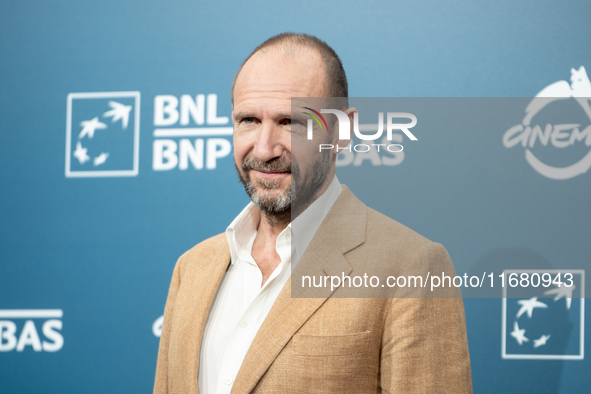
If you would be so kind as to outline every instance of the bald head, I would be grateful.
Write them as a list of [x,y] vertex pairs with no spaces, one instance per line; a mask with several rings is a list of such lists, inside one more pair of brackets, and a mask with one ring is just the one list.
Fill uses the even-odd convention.
[[[233,105],[236,85],[243,71],[250,70],[249,64],[257,60],[276,60],[280,58],[284,60],[297,62],[297,59],[307,60],[315,69],[315,73],[309,75],[316,78],[314,84],[323,83],[321,97],[348,97],[348,87],[346,75],[340,59],[334,50],[323,41],[311,35],[294,33],[282,33],[269,39],[257,47],[243,62],[234,79],[232,87],[232,103]],[[270,57],[264,55],[276,55]]]
[[326,82],[327,76],[322,60],[318,52],[312,49],[300,48],[297,55],[272,49],[258,52],[251,57],[245,64],[235,80],[234,89],[234,108],[237,109],[254,99],[262,100],[261,105],[271,106],[278,102],[273,99],[282,99],[286,101],[284,105],[289,106],[291,97],[324,97],[329,94]]

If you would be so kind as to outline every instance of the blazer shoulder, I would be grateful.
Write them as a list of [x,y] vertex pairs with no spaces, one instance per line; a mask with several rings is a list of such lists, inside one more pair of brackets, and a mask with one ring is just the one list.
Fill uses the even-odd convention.
[[449,254],[443,245],[432,241],[398,222],[368,207],[367,216],[366,241],[362,250],[365,263],[373,267],[381,267],[387,270],[395,268],[398,275],[423,275],[427,273],[446,272],[450,273],[455,272]]
[[413,249],[426,247],[435,244],[434,242],[395,220],[369,207],[367,209],[367,219],[366,238],[370,243],[374,242],[385,243],[394,247],[398,247],[403,245],[407,248]]
[[[385,252],[398,254],[402,252],[407,255],[411,253],[415,253],[424,249],[444,249],[443,246],[430,240],[404,225],[393,219],[367,206],[356,197],[347,187],[343,185],[341,204],[337,207],[338,199],[335,205],[340,221],[333,223],[331,228],[337,228],[337,234],[344,234],[351,236],[350,232],[364,231],[364,249],[370,248]],[[347,225],[348,231],[342,230]]]
[[188,267],[205,261],[209,261],[217,256],[221,254],[227,254],[229,257],[229,247],[225,233],[220,233],[205,240],[197,244],[183,254],[178,260],[177,265],[181,272],[181,275]]

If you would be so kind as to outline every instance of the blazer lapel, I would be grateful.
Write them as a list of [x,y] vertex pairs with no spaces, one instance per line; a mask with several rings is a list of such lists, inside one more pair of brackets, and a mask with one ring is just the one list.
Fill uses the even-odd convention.
[[290,278],[286,283],[254,339],[243,362],[232,389],[233,393],[250,393],[291,338],[327,299],[334,291],[322,289],[321,293],[311,298],[309,293],[300,288],[292,290],[291,282],[304,274],[312,276],[349,274],[352,269],[344,256],[345,253],[363,243],[365,239],[366,215],[366,207],[351,193],[347,187],[343,185],[343,190],[321,225]]
[[172,336],[177,340],[174,345],[178,352],[179,356],[177,360],[178,364],[169,367],[183,372],[177,375],[189,377],[182,382],[174,382],[181,385],[178,391],[185,393],[198,393],[197,381],[201,343],[205,324],[216,293],[225,272],[230,262],[230,253],[225,234],[219,236],[219,238],[211,251],[210,258],[204,253],[196,253],[193,259],[189,254],[184,262],[187,271],[183,274],[179,298],[175,304],[182,310],[175,311],[175,316],[179,316],[179,321],[174,322],[175,331]]

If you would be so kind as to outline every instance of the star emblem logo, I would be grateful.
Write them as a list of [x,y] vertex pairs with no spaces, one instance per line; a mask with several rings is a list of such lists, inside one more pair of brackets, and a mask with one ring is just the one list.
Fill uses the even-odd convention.
[[551,269],[546,271],[536,270],[505,270],[503,275],[536,280],[523,280],[507,282],[503,288],[502,359],[577,360],[584,360],[584,270],[563,270]]
[[66,177],[88,177],[137,176],[139,169],[139,130],[140,92],[97,92],[95,93],[69,93],[67,104],[66,145]]

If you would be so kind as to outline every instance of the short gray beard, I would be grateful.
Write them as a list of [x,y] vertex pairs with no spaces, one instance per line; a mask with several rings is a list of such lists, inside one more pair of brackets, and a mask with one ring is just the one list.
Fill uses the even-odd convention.
[[[281,194],[275,198],[261,195],[257,190],[253,183],[249,180],[245,183],[243,182],[245,189],[251,200],[258,208],[269,214],[276,215],[284,213],[291,208],[292,200],[296,193],[296,186],[293,181],[289,190]],[[279,188],[281,182],[277,180],[258,180],[257,184],[265,190],[273,190]]]
[[[239,178],[251,200],[258,208],[269,216],[274,217],[280,220],[289,222],[293,213],[297,215],[307,208],[314,200],[315,195],[319,188],[323,185],[330,170],[331,160],[331,154],[329,150],[324,150],[322,154],[312,166],[312,174],[306,178],[307,182],[302,180],[299,167],[295,161],[289,162],[284,156],[265,162],[252,158],[245,159],[242,164],[242,171],[236,166]],[[264,191],[278,189],[280,185],[280,180],[257,180],[255,185],[250,179],[249,173],[251,169],[256,169],[270,171],[290,171],[292,175],[291,186],[277,197],[272,197],[265,195]]]

